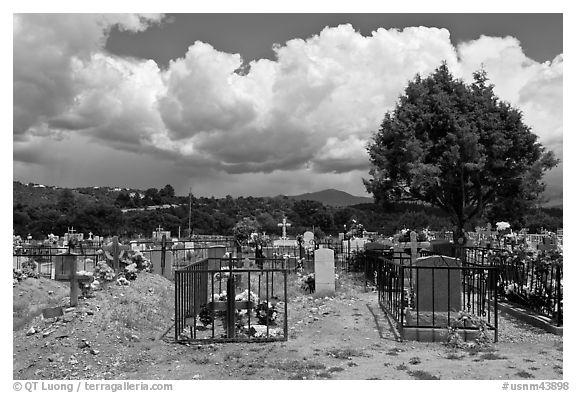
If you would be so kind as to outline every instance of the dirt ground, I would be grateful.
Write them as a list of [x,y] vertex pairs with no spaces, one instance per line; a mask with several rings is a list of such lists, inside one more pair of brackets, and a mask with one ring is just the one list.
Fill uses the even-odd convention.
[[[97,293],[94,298],[81,300],[78,308],[56,321],[37,317],[13,332],[13,379],[112,379],[165,380],[276,379],[379,379],[383,380],[400,379],[536,379],[540,380],[563,379],[563,338],[500,314],[500,340],[479,351],[452,350],[442,343],[397,342],[384,313],[378,308],[376,292],[364,292],[363,282],[353,275],[342,274],[335,298],[318,298],[302,293],[289,301],[289,338],[286,342],[222,344],[179,344],[171,342],[173,332],[169,331],[164,339],[157,339],[171,326],[173,313],[173,284],[159,276],[144,273],[129,287],[113,286]],[[38,331],[34,334],[25,335],[32,325]],[[14,288],[15,299],[22,288]]]

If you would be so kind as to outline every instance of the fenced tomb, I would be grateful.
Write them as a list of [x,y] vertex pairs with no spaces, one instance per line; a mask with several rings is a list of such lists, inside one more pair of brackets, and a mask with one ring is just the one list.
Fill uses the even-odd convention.
[[257,264],[255,258],[207,258],[174,271],[175,289],[175,341],[208,342],[278,341],[287,340],[288,330],[287,299],[287,288],[288,270],[283,259],[259,259]]
[[436,255],[413,260],[400,258],[396,259],[394,253],[374,251],[366,252],[366,277],[377,287],[380,306],[394,321],[403,339],[423,341],[443,341],[448,332],[447,328],[453,325],[464,312],[470,316],[470,323],[459,331],[467,338],[476,336],[481,329],[492,331],[496,342],[498,337],[497,296],[497,267],[464,263],[459,259]]

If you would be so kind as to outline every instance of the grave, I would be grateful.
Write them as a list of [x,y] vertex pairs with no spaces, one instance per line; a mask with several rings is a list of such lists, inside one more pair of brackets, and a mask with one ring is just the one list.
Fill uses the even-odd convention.
[[326,248],[320,248],[314,251],[315,275],[315,292],[321,296],[334,296],[335,292],[335,278],[334,251]]

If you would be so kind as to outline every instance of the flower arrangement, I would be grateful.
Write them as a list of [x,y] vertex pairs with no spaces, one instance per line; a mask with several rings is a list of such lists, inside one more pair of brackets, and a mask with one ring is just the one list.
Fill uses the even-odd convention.
[[[400,231],[400,236],[398,237],[398,241],[401,242],[409,242],[411,241],[410,236],[411,230],[409,229],[405,228]],[[425,229],[421,231],[416,231],[417,237],[416,241],[420,242],[424,242],[429,240],[429,233],[428,229]]]
[[278,312],[275,305],[269,302],[260,302],[255,309],[257,319],[260,325],[271,325],[275,324],[275,322],[278,316]]
[[114,281],[115,275],[115,274],[113,270],[106,262],[107,261],[99,261],[95,267],[94,271],[96,279],[101,283]]
[[143,254],[138,250],[137,250],[131,255],[131,259],[132,263],[136,265],[136,269],[139,271],[151,272],[152,268],[152,265],[149,260],[145,258]]
[[315,275],[314,273],[310,273],[310,274],[303,276],[300,277],[300,287],[306,292],[310,293],[310,294],[315,292]]
[[123,274],[126,280],[132,281],[136,279],[137,277],[137,273],[138,271],[136,262],[128,265],[124,268]]
[[79,276],[85,277],[89,278],[86,280],[82,280],[78,281],[79,286],[82,293],[82,296],[86,298],[91,297],[93,297],[93,293],[94,287],[92,284],[95,280],[94,279],[93,272],[90,272],[82,270],[77,272],[78,277]]
[[241,293],[236,295],[235,300],[238,301],[250,301],[256,303],[259,301],[258,296],[251,291],[249,292],[247,288],[246,290],[245,290]]
[[[446,338],[446,343],[449,347],[456,348],[481,348],[487,345],[490,340],[487,333],[488,329],[486,322],[476,315],[467,312],[461,311],[458,317],[448,328],[448,334]],[[465,329],[468,328],[473,328],[478,330],[478,335],[474,341],[470,343],[465,343],[463,339],[458,332],[461,329]]]
[[205,326],[212,324],[214,320],[214,313],[212,309],[205,304],[201,308],[198,317],[200,322]]

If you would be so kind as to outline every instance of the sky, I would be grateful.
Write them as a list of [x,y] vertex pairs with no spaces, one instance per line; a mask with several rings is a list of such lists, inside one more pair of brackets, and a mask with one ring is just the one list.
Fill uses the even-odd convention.
[[[521,110],[539,141],[563,161],[563,14],[250,14],[14,14],[13,22],[13,180],[66,187],[93,186],[148,188],[171,184],[180,196],[191,190],[195,196],[252,196],[292,195],[334,187],[355,195],[366,195],[361,178],[368,178],[369,162],[365,148],[387,111],[392,110],[408,81],[418,73],[425,76],[445,61],[455,76],[469,82],[473,72],[484,66],[498,96]],[[546,175],[548,203],[562,204],[562,164]]]

